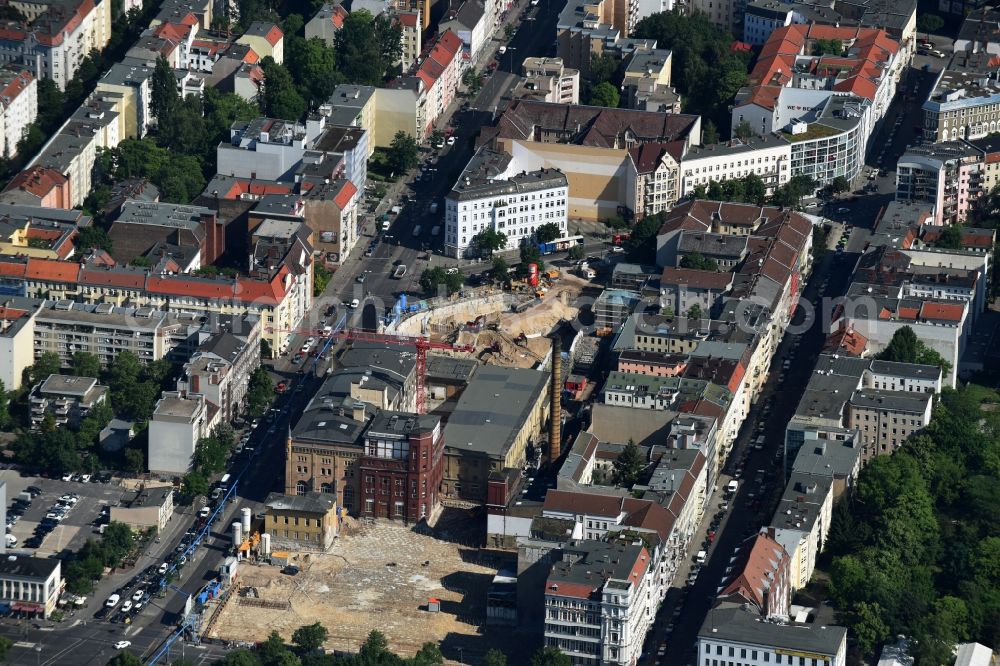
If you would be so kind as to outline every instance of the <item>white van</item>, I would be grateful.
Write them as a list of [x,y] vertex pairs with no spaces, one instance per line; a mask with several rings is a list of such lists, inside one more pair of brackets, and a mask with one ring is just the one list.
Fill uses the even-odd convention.
[[17,538],[11,534],[6,534],[6,547],[11,548],[16,546],[18,542]]
[[211,508],[206,506],[201,509],[198,514],[200,518],[207,518],[211,513]]
[[730,494],[734,494],[738,488],[738,481],[734,479],[729,482],[726,487],[726,493]]
[[221,477],[218,485],[222,488],[226,488],[229,481],[230,481],[231,476],[228,472]]
[[704,564],[707,558],[707,554],[705,550],[700,550],[696,554],[694,559],[695,563],[700,565]]

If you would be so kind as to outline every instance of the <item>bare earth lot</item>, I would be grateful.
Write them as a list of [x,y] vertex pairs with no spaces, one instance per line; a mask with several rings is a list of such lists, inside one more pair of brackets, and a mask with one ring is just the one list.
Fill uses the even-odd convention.
[[[462,560],[459,545],[418,534],[405,527],[384,523],[358,527],[352,534],[342,534],[328,554],[300,554],[295,564],[303,568],[297,576],[282,575],[276,566],[246,566],[240,570],[239,587],[253,586],[262,601],[291,604],[288,610],[252,607],[235,599],[226,605],[208,636],[225,640],[262,641],[275,629],[287,640],[298,626],[320,621],[330,632],[325,649],[356,651],[372,629],[384,632],[392,649],[403,656],[412,656],[426,641],[446,641],[442,648],[448,658],[457,660],[459,645],[467,656],[485,651],[484,638],[478,631],[485,618],[486,591],[497,570]],[[430,597],[441,599],[441,613],[429,613],[425,607]]]

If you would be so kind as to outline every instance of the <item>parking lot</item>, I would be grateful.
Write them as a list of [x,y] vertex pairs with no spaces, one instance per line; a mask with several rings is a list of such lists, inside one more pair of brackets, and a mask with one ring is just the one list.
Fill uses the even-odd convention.
[[[41,490],[9,531],[18,541],[11,549],[35,551],[42,556],[67,550],[76,551],[89,538],[95,535],[97,530],[96,521],[104,507],[116,503],[121,496],[122,488],[110,483],[78,482],[20,476],[18,472],[4,469],[0,474],[0,478],[6,482],[6,506],[8,511],[22,492],[31,487]],[[61,497],[68,494],[77,496],[77,500],[44,536],[36,548],[31,547],[31,538]]]

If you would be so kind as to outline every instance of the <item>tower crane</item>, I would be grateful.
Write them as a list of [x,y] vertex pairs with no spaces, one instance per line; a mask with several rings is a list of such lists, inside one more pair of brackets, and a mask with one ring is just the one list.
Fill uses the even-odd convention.
[[[335,341],[341,340],[416,347],[416,412],[423,415],[426,407],[425,390],[426,356],[427,350],[434,349],[467,352],[475,352],[474,345],[459,345],[443,342],[436,342],[422,336],[413,336],[382,334],[355,329],[343,328],[346,317],[342,317],[331,333],[325,335],[312,329],[284,329],[288,332],[309,336],[318,335],[326,340],[317,357],[328,350]],[[268,331],[276,330],[272,326]]]

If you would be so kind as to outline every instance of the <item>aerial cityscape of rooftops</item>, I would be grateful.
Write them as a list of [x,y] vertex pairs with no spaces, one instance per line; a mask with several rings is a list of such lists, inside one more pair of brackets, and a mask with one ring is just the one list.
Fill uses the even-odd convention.
[[7,526],[0,566],[0,662],[21,666],[1000,666],[1000,295],[993,264],[1000,222],[1000,8],[966,0],[0,0],[0,509]]

